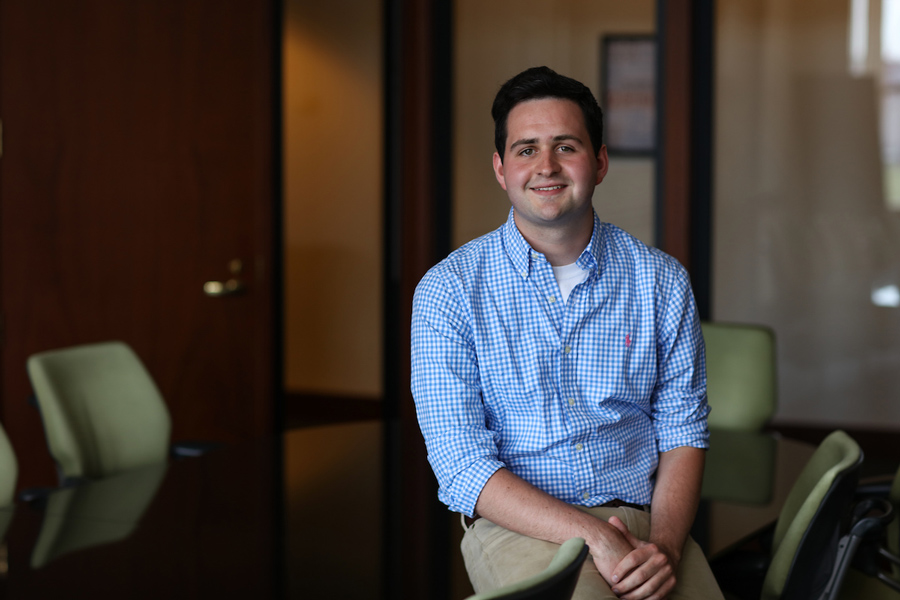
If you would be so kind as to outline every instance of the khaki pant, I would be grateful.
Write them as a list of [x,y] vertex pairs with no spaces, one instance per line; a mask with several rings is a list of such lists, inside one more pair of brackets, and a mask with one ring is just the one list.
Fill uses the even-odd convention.
[[[489,591],[527,578],[544,570],[549,564],[559,547],[555,544],[521,535],[505,529],[482,517],[466,528],[461,547],[464,560],[474,590],[479,593]],[[676,589],[668,596],[669,600],[722,600],[722,595],[700,547],[690,537],[686,542],[678,572]],[[583,565],[573,600],[617,599],[595,567],[590,555]],[[618,516],[636,537],[647,541],[650,529],[650,513],[627,507],[618,508],[596,507],[583,510],[606,521],[612,516]]]

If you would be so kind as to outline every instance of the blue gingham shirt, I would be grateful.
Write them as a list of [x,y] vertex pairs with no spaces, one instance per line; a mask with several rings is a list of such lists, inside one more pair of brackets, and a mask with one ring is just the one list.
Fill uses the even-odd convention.
[[596,507],[614,498],[640,504],[650,504],[659,453],[681,446],[708,447],[705,357],[699,322],[688,276],[679,262],[595,217],[591,241],[576,263],[589,274],[564,303],[549,261],[531,248],[515,226],[512,209],[505,225],[461,247],[427,273],[418,286],[412,304],[412,391],[430,462],[439,483],[439,498],[452,510],[472,516],[480,491],[494,472],[503,467],[567,503]]

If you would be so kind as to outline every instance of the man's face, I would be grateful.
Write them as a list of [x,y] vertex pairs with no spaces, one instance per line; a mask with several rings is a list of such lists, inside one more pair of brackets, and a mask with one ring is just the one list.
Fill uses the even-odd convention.
[[526,237],[531,231],[565,228],[586,218],[592,219],[592,195],[595,186],[601,182],[608,169],[608,159],[605,145],[594,153],[581,109],[571,100],[548,98],[527,101],[518,104],[510,111],[507,121],[507,139],[503,159],[495,152],[493,159],[495,175],[502,188],[506,191],[514,208],[517,225]]

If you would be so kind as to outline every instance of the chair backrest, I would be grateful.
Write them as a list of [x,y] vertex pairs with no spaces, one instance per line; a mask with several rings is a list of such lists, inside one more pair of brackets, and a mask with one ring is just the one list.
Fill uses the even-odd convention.
[[14,496],[18,473],[18,466],[16,456],[3,427],[0,425],[0,543],[4,540],[6,532],[14,515]]
[[755,325],[703,322],[701,326],[706,348],[707,394],[711,409],[707,424],[712,428],[751,431],[759,431],[774,414],[777,402],[777,390],[775,344],[774,332],[770,328]]
[[590,551],[583,538],[572,538],[562,544],[548,567],[542,572],[522,581],[492,591],[470,596],[468,600],[568,600],[572,597],[583,563]]
[[122,342],[107,342],[45,352],[31,356],[27,362],[28,371],[39,407],[49,447],[63,478],[101,478],[134,468],[166,461],[171,425],[168,410],[155,383],[131,348]]
[[5,507],[13,505],[14,496],[18,473],[18,466],[16,456],[3,427],[0,425],[0,507]]
[[762,594],[764,600],[784,599],[799,600],[818,598],[825,588],[834,565],[843,522],[849,513],[858,482],[859,470],[863,458],[862,451],[854,440],[843,431],[835,431],[823,440],[792,487],[776,524],[773,541],[771,562],[765,576]]

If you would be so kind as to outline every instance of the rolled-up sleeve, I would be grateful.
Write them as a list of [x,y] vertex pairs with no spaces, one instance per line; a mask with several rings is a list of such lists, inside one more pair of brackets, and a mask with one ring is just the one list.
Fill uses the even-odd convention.
[[682,446],[709,448],[707,418],[709,412],[706,391],[705,351],[695,302],[687,274],[679,264],[666,284],[667,292],[658,297],[664,298],[657,336],[658,375],[653,404],[653,417],[660,453]]
[[428,459],[439,484],[438,496],[451,510],[473,516],[475,504],[484,485],[496,470],[504,466],[497,458],[497,446],[494,433],[486,428],[477,360],[470,324],[469,310],[460,291],[458,282],[439,265],[428,273],[416,289],[413,302],[411,334],[411,389],[415,402],[418,422],[426,444]]

